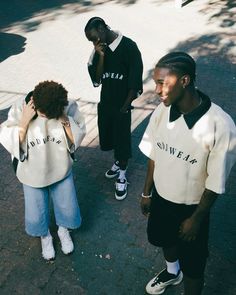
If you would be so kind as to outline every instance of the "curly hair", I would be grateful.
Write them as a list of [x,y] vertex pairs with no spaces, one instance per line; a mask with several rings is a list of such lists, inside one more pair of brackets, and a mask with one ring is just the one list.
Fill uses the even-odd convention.
[[40,111],[43,114],[49,119],[57,119],[63,115],[64,108],[68,105],[67,90],[60,84],[56,82],[52,81],[43,81],[45,82],[40,82],[35,88],[33,92],[33,99],[35,107],[35,109]]

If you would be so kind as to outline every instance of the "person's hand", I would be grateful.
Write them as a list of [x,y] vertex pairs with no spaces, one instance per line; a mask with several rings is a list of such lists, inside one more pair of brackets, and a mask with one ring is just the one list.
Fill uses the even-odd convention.
[[101,43],[99,38],[95,44],[94,43],[94,48],[97,53],[101,56],[104,56],[105,49],[106,45],[106,43]]
[[23,127],[24,127],[28,126],[29,123],[35,115],[36,113],[34,103],[32,98],[32,96],[30,100],[27,105],[24,101],[22,113],[22,117],[20,122],[20,126]]
[[193,218],[191,217],[185,220],[184,220],[180,226],[179,233],[179,237],[185,241],[189,241],[188,242],[195,240],[200,227],[200,222],[195,219],[197,218]]
[[123,106],[120,110],[120,113],[124,114],[128,113],[128,111],[127,106]]
[[64,112],[61,117],[59,119],[63,127],[70,127],[70,122],[68,117]]
[[149,215],[150,210],[151,198],[143,198],[142,196],[140,203],[142,214],[146,216],[147,218]]
[[21,145],[25,139],[28,127],[31,120],[32,120],[36,113],[35,108],[32,97],[31,97],[30,101],[27,104],[24,102],[22,110],[22,116],[18,126],[19,128],[19,141]]
[[126,114],[130,112],[129,111],[133,110],[134,108],[135,107],[129,104],[128,105],[126,101],[124,104],[120,109],[120,113]]

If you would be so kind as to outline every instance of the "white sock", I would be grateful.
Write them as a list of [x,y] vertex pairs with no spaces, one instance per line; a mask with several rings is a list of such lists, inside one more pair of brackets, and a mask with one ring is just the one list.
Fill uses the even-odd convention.
[[125,170],[121,170],[120,168],[119,177],[117,177],[121,180],[126,180],[126,168]]
[[178,260],[174,262],[170,262],[166,261],[167,269],[168,273],[172,274],[177,275],[178,272],[180,268],[179,261],[180,260]]

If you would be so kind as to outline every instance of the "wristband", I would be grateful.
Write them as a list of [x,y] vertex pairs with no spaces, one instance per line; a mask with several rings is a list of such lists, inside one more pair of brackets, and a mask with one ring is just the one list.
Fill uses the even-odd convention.
[[142,198],[146,198],[147,199],[152,197],[151,193],[150,195],[144,195],[142,192],[142,196],[141,194]]

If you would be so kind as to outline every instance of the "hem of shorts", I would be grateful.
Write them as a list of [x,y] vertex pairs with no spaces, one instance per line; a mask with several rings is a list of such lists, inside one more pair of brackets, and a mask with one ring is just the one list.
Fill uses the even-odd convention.
[[100,146],[100,149],[103,151],[110,151],[114,149],[113,147],[107,148],[105,148]]

